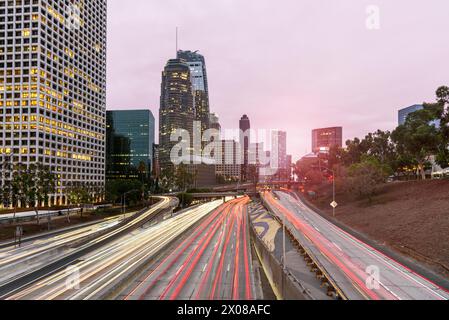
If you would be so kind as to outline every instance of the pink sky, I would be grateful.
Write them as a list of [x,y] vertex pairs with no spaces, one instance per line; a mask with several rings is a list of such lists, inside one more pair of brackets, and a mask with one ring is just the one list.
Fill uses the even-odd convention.
[[[288,151],[296,159],[311,150],[311,132],[313,128],[337,125],[344,126],[344,138],[362,137],[367,133],[376,129],[391,130],[396,126],[398,108],[433,100],[436,87],[449,84],[449,18],[449,1],[445,0],[338,0],[108,0],[108,109],[149,108],[158,118],[161,72],[167,60],[175,56],[175,26],[180,28],[180,49],[199,50],[206,58],[210,88],[211,111],[219,114],[223,128],[238,128],[238,121],[244,113],[248,114],[255,129],[281,129],[288,131]],[[367,5],[377,5],[380,10],[380,30],[367,30]]]

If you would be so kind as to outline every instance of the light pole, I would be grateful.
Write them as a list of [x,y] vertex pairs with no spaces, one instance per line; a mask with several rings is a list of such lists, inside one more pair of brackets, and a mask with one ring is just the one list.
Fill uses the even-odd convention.
[[125,210],[126,204],[126,195],[134,192],[138,192],[139,191],[138,189],[134,189],[124,193],[122,196],[122,210],[124,221],[126,217],[126,208]]
[[331,205],[333,209],[333,216],[335,219],[336,213],[336,208],[338,205],[336,201],[336,178],[335,171],[327,167],[321,167],[321,162],[319,159],[319,164],[320,170],[321,172],[321,168],[331,172],[332,173],[333,187],[333,200],[331,204]]

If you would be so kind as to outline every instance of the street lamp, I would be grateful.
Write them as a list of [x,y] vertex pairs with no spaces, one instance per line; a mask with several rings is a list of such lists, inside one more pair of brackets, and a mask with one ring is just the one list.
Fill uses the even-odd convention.
[[338,204],[336,201],[336,182],[335,177],[336,179],[335,172],[335,171],[327,167],[323,167],[321,166],[321,162],[319,158],[319,161],[320,171],[322,167],[323,169],[324,169],[331,172],[332,173],[333,189],[333,200],[331,204],[330,204],[333,209],[333,215],[334,219],[336,215],[336,209],[338,205]]
[[140,191],[141,190],[135,189],[124,193],[122,196],[122,212],[125,220],[126,216],[125,210],[126,204],[126,195],[132,193]]

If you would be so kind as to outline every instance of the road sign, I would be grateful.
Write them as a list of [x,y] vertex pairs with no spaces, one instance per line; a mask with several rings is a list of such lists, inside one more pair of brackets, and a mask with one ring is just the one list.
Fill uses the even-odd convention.
[[329,205],[335,209],[338,205],[339,204],[335,201],[334,201]]

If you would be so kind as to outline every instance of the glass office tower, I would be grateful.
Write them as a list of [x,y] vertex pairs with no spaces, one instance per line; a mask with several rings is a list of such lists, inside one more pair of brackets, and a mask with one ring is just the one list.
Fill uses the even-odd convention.
[[155,118],[150,110],[122,110],[118,111],[107,111],[107,135],[106,176],[108,180],[113,179],[137,179],[146,182],[151,177],[155,134]]

